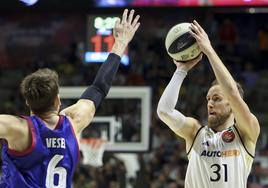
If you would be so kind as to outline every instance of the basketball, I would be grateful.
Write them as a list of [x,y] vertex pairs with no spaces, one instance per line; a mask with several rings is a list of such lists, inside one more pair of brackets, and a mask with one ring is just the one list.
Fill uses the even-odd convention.
[[195,59],[201,52],[201,51],[194,37],[193,38],[189,32],[190,30],[190,23],[181,23],[172,27],[169,31],[166,37],[165,42],[165,46],[168,53],[174,60],[182,62],[187,62],[187,61]]

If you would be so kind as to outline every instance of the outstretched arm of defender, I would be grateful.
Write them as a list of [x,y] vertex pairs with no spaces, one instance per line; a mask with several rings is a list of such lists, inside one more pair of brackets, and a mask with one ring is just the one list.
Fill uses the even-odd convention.
[[179,91],[182,83],[188,71],[202,59],[202,53],[198,58],[190,62],[184,63],[174,61],[177,67],[177,69],[163,93],[159,101],[157,109],[157,113],[159,117],[163,122],[169,126],[172,131],[186,140],[186,144],[187,148],[192,144],[192,141],[196,133],[200,127],[198,121],[193,118],[185,117],[182,113],[175,109],[176,104],[179,96]]
[[131,10],[129,14],[127,9],[125,9],[121,21],[120,19],[116,21],[114,29],[114,33],[115,42],[111,51],[107,59],[101,66],[98,72],[92,85],[88,87],[81,97],[79,101],[75,104],[64,110],[63,109],[63,113],[70,117],[75,125],[75,131],[78,135],[90,123],[93,118],[96,109],[108,93],[112,83],[114,77],[117,71],[120,64],[120,60],[128,44],[132,39],[140,24],[138,21],[140,16],[138,15],[133,19],[134,14],[134,10]]
[[237,127],[244,137],[248,138],[254,143],[256,143],[260,130],[258,121],[254,115],[250,112],[249,108],[240,95],[235,81],[216,53],[211,45],[208,37],[206,33],[200,25],[195,21],[191,25],[192,32],[191,33],[194,38],[195,38],[201,49],[207,56],[214,72],[217,80],[220,86],[228,100],[230,104],[235,117]]

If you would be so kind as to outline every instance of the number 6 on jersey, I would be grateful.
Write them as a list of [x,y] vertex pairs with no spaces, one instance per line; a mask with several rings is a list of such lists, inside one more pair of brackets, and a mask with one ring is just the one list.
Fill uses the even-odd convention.
[[[48,165],[47,172],[46,183],[46,187],[49,188],[65,188],[67,183],[66,184],[67,176],[67,172],[65,168],[61,167],[56,167],[57,164],[63,159],[63,155],[55,155],[50,161]],[[58,177],[58,183],[56,186],[54,183],[54,178],[57,173]]]

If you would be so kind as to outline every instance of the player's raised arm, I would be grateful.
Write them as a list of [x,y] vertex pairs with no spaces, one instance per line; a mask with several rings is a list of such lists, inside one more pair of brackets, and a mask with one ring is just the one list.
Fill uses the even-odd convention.
[[81,96],[77,103],[62,111],[71,118],[75,125],[76,133],[80,133],[91,121],[94,115],[97,108],[108,93],[112,83],[114,77],[117,71],[120,64],[120,59],[129,43],[132,39],[140,24],[138,21],[140,16],[138,15],[134,17],[134,9],[129,12],[126,8],[123,13],[122,18],[117,20],[115,24],[114,30],[114,34],[115,42],[111,51],[107,59],[101,66],[96,76],[92,85],[87,88]]
[[199,57],[193,60],[186,63],[181,63],[174,60],[175,65],[176,64],[177,68],[171,79],[169,83],[165,89],[159,101],[157,109],[157,113],[159,117],[164,123],[168,125],[173,132],[182,137],[186,140],[186,145],[192,144],[192,141],[196,133],[200,127],[198,121],[192,118],[185,117],[182,113],[175,109],[178,100],[180,88],[184,79],[186,76],[188,71],[202,59],[202,54],[200,54]]
[[191,25],[193,32],[191,32],[192,36],[196,39],[201,49],[207,56],[211,65],[217,80],[225,96],[228,100],[230,104],[236,120],[236,125],[241,133],[243,138],[247,140],[249,139],[252,143],[256,144],[257,139],[260,131],[259,123],[255,116],[251,113],[249,108],[245,102],[240,94],[235,81],[225,66],[220,59],[211,45],[208,37],[206,33],[200,25],[195,21]]

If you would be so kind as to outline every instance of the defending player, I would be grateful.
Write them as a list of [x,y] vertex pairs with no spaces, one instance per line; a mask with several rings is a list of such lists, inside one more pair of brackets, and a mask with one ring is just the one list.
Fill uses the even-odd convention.
[[208,126],[201,126],[199,122],[195,119],[190,117],[186,117],[181,113],[175,109],[181,85],[188,71],[202,59],[202,54],[196,59],[190,62],[182,63],[174,61],[177,67],[177,69],[174,74],[160,99],[157,110],[158,115],[162,121],[166,123],[175,133],[185,139],[186,143],[186,148],[189,161],[185,182],[185,188],[246,188],[248,176],[250,172],[255,152],[255,147],[260,131],[259,123],[255,116],[251,113],[247,105],[244,101],[241,87],[236,83],[212,47],[206,33],[195,20],[191,25],[191,34],[196,40],[202,51],[208,58],[217,80],[212,84],[207,94]]
[[95,111],[110,89],[112,81],[117,71],[120,64],[120,59],[139,26],[139,15],[134,17],[134,9],[128,14],[127,8],[122,15],[122,20],[118,20],[115,25],[114,32],[115,42],[106,62],[102,64],[92,85],[88,87],[77,102],[77,103],[65,109],[60,114],[59,110],[61,104],[59,94],[58,76],[56,72],[48,69],[41,69],[31,74],[24,78],[21,84],[21,91],[31,112],[31,116],[27,117],[19,117],[11,115],[0,115],[0,137],[5,141],[3,145],[2,156],[3,163],[0,187],[11,188],[38,188],[42,187],[52,188],[56,187],[61,188],[71,187],[72,177],[79,158],[79,143],[78,139],[80,134],[85,127],[89,125],[95,113]]

